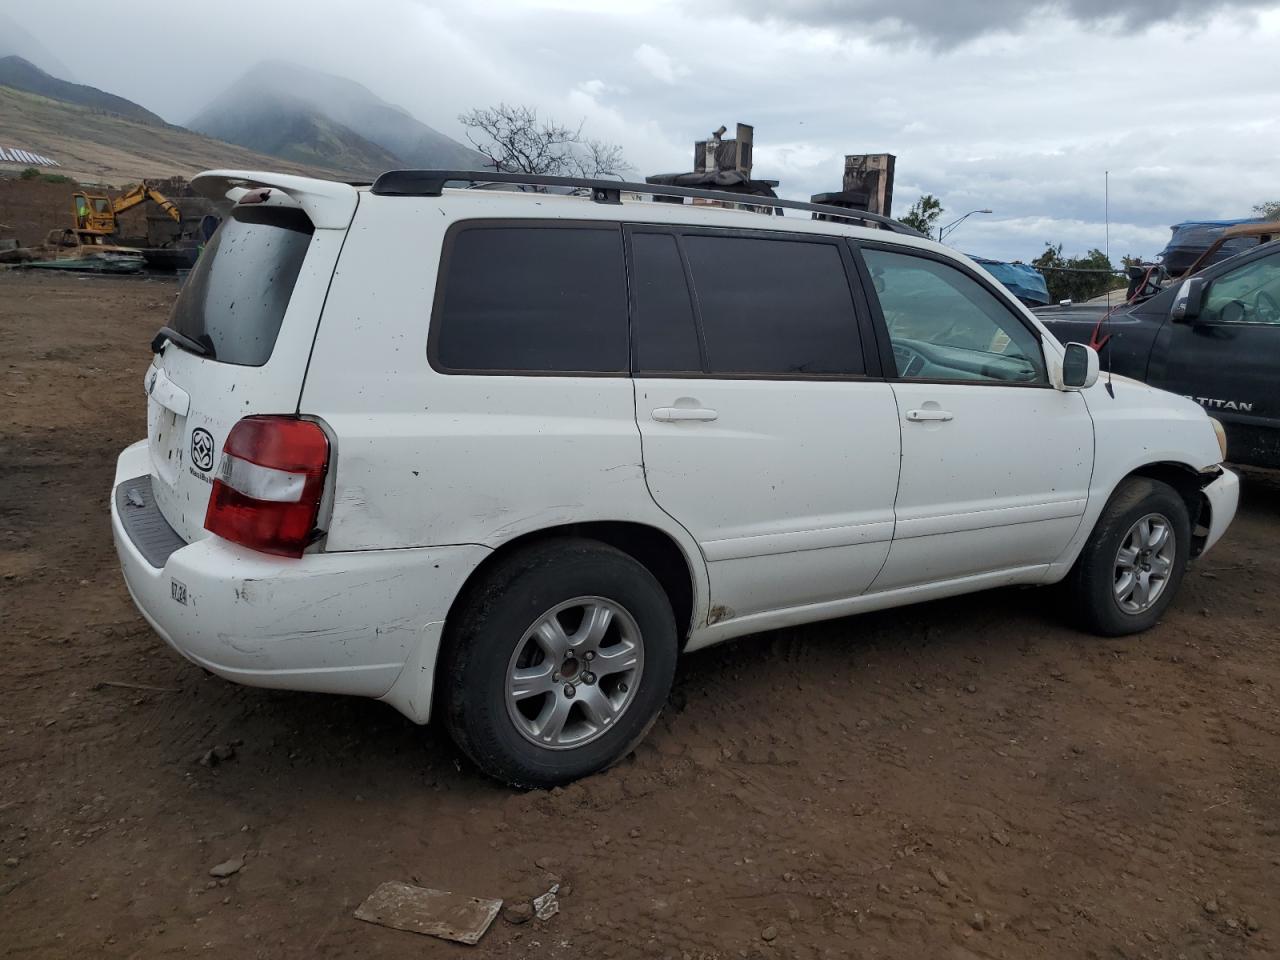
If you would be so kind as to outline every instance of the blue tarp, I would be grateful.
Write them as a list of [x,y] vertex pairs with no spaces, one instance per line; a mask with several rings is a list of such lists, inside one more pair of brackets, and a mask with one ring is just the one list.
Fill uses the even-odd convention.
[[[1172,234],[1167,246],[1156,258],[1157,262],[1162,263],[1170,274],[1176,276],[1188,269],[1221,235],[1229,227],[1237,225],[1263,222],[1263,218],[1241,218],[1239,219],[1188,221],[1176,224],[1171,227]],[[1259,237],[1242,237],[1228,241],[1204,266],[1218,262],[1250,249],[1259,243]]]
[[1202,226],[1224,228],[1242,224],[1262,222],[1264,218],[1257,217],[1244,218],[1213,220],[1207,220],[1185,221],[1174,225],[1170,228],[1175,231],[1182,228]]
[[1051,302],[1044,277],[1038,270],[1026,264],[998,261],[980,257],[970,257],[979,264],[999,282],[1025,303],[1035,306],[1047,305]]

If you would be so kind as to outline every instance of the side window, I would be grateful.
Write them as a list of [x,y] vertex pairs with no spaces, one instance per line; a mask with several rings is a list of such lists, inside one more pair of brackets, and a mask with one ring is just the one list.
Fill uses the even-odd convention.
[[635,232],[631,237],[632,261],[633,331],[634,369],[639,372],[693,372],[703,370],[696,324],[685,275],[675,236],[671,234]]
[[1225,274],[1213,282],[1209,287],[1201,314],[1201,322],[1234,322],[1280,324],[1280,252],[1247,264]]
[[1046,383],[1041,347],[1038,339],[1005,305],[979,283],[957,268],[923,257],[866,248],[862,252],[873,281],[892,344],[899,377],[916,379]]
[[853,299],[839,247],[831,243],[693,234],[681,238],[689,260],[705,343],[707,368],[709,373],[736,374],[860,375],[865,371]]
[[623,373],[628,367],[627,301],[621,234],[617,227],[503,226],[464,226],[451,236],[442,264],[432,331],[433,362],[449,372]]

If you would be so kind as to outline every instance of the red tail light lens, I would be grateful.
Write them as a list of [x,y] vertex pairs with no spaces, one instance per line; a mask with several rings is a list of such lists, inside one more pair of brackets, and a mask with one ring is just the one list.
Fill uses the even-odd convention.
[[287,557],[301,557],[306,546],[314,539],[329,457],[329,442],[323,430],[313,422],[286,416],[250,416],[237,422],[228,436],[210,498],[204,525],[209,531],[228,540],[259,551]]

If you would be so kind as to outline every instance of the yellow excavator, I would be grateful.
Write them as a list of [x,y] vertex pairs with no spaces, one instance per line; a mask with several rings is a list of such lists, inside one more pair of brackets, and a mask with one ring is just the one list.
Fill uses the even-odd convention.
[[[160,192],[155,181],[145,181],[115,197],[79,192],[72,194],[74,225],[50,231],[44,244],[47,260],[29,261],[29,266],[117,273],[138,272],[146,266],[164,270],[193,267],[202,245],[216,228],[218,217],[212,208],[202,210],[199,199],[183,198],[184,205],[195,204],[195,218],[185,221],[181,207]],[[159,224],[171,219],[172,225],[167,229],[149,221],[140,247],[121,245],[119,215],[149,201],[154,203],[163,211]]]
[[118,215],[148,201],[154,202],[177,223],[182,224],[182,215],[176,205],[144,181],[116,198],[76,192],[73,196],[75,220],[75,232],[81,244],[102,244],[103,238],[116,234],[118,230]]

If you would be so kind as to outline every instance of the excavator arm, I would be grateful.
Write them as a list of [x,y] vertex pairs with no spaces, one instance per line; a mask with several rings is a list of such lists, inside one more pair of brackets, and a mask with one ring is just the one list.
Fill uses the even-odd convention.
[[165,197],[156,191],[152,190],[148,190],[148,195],[152,201],[159,206],[176,222],[180,224],[182,221],[182,216],[178,207]]
[[153,202],[158,206],[176,222],[181,223],[181,214],[176,205],[157,191],[142,183],[112,200],[112,209],[116,216],[148,200]]
[[75,221],[75,233],[80,236],[81,242],[100,242],[96,238],[107,237],[117,233],[119,227],[116,216],[150,200],[157,205],[175,222],[181,225],[182,217],[180,210],[173,202],[143,182],[113,199],[103,196],[80,193],[73,194]]

